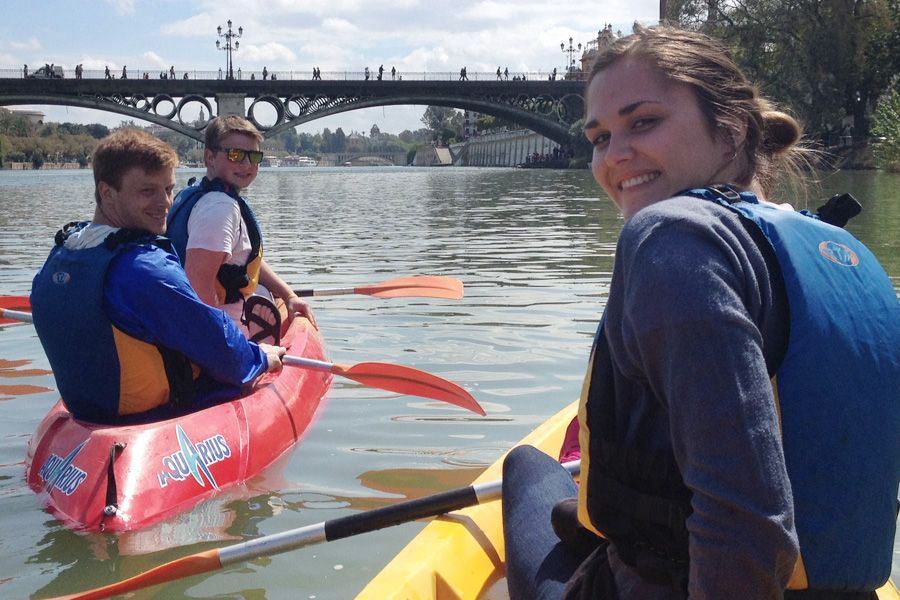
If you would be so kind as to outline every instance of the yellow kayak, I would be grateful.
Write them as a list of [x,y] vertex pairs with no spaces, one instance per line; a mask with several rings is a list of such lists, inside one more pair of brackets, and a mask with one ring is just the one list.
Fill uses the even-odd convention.
[[[357,595],[356,600],[499,600],[507,597],[505,582],[505,549],[502,531],[501,502],[498,500],[456,511],[433,520]],[[534,445],[553,457],[558,454],[567,427],[577,411],[576,401],[549,419],[519,443]],[[502,456],[473,483],[482,483],[499,480],[502,476]],[[900,600],[900,592],[891,581],[877,591],[879,600]]]

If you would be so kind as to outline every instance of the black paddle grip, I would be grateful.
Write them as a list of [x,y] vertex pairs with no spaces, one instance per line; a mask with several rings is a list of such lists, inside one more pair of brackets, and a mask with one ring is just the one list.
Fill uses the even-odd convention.
[[314,296],[314,290],[292,290],[295,295],[299,297],[310,297]]
[[478,504],[478,499],[474,489],[470,486],[428,496],[327,521],[324,525],[326,541],[331,541],[381,529],[387,527],[413,521],[421,518],[439,515],[466,507]]

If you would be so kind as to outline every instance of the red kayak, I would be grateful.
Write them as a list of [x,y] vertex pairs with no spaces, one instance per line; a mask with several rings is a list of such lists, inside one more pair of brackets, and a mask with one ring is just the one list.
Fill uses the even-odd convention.
[[[192,508],[196,504],[256,475],[296,445],[310,424],[331,383],[331,372],[287,366],[280,373],[265,375],[251,395],[176,418],[146,424],[122,426],[99,425],[75,420],[59,401],[44,418],[29,443],[26,458],[27,485],[44,496],[48,509],[68,527],[90,531],[122,532],[140,529]],[[291,354],[319,360],[325,360],[321,335],[304,319],[296,318],[281,341]]]

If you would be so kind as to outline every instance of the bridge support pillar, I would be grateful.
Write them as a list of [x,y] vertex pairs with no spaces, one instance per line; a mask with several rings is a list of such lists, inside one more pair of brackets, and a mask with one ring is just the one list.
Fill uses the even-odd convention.
[[246,116],[245,101],[246,96],[244,94],[222,93],[215,96],[218,109],[218,116],[233,115]]

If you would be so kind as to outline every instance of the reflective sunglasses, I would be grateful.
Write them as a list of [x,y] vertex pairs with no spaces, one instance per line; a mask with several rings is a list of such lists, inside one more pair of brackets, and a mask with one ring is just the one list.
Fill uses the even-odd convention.
[[255,151],[232,148],[221,148],[217,150],[226,152],[226,157],[229,162],[236,163],[242,163],[247,157],[252,165],[258,165],[262,162],[264,155],[262,151]]

